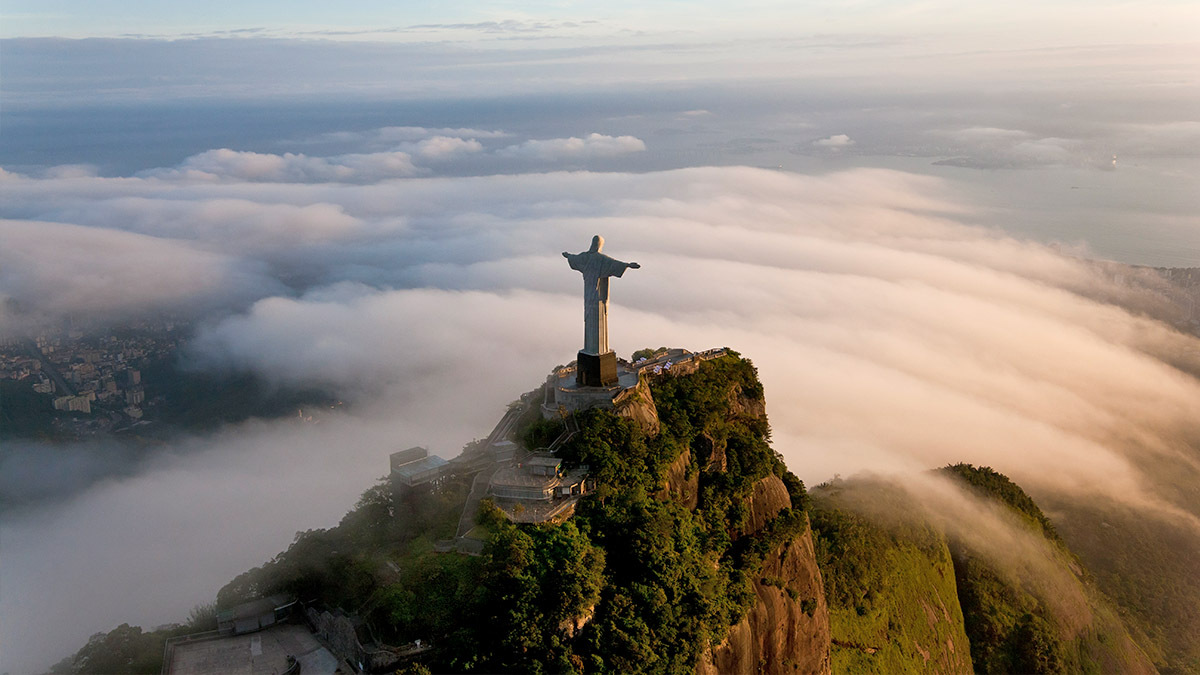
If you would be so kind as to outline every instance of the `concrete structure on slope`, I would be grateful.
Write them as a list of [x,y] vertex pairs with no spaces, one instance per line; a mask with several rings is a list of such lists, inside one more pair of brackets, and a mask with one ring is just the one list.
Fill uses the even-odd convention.
[[415,447],[396,452],[390,456],[391,478],[393,489],[413,488],[419,485],[435,483],[441,479],[444,475],[449,463],[445,460],[435,455],[431,456],[425,448],[419,447]]
[[269,597],[241,604],[217,614],[218,631],[223,634],[241,634],[256,631],[286,620],[290,617],[296,603],[296,598],[284,595],[274,595]]
[[547,522],[570,515],[579,497],[591,490],[588,478],[588,467],[584,466],[568,471],[564,470],[561,459],[550,454],[535,454],[518,463],[499,469],[493,473],[489,482],[488,493],[493,499],[494,504],[512,520],[519,522]]
[[555,369],[549,374],[544,388],[541,409],[543,418],[550,419],[594,407],[612,407],[633,396],[642,378],[674,374],[685,374],[696,371],[701,363],[723,356],[728,352],[726,348],[717,348],[698,353],[679,348],[663,349],[633,363],[617,359],[618,382],[606,387],[583,387],[578,384],[576,373],[579,365],[572,363]]
[[339,660],[316,639],[302,624],[279,624],[262,631],[240,635],[223,636],[216,633],[170,639],[166,645],[162,673],[166,675],[284,675],[288,673],[302,673],[306,675],[331,675],[339,670]]
[[547,419],[595,407],[611,407],[615,397],[625,391],[636,387],[638,380],[638,373],[630,364],[613,356],[617,377],[615,382],[606,386],[581,386],[578,382],[578,364],[574,362],[554,370],[547,377],[541,409],[543,418]]

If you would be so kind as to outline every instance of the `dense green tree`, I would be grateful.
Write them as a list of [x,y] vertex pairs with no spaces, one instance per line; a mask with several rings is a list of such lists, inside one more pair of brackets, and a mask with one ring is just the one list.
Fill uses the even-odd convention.
[[58,663],[51,669],[56,673],[90,675],[110,675],[114,674],[151,675],[159,673],[162,666],[164,640],[173,635],[189,632],[187,627],[145,633],[140,627],[122,624],[107,633],[99,633],[93,636],[86,645],[73,656]]
[[1047,538],[1060,543],[1063,543],[1050,521],[1027,493],[1019,486],[1004,475],[989,467],[976,467],[970,464],[960,463],[944,467],[941,472],[967,485],[970,490],[984,497],[995,499],[1006,505],[1036,525]]

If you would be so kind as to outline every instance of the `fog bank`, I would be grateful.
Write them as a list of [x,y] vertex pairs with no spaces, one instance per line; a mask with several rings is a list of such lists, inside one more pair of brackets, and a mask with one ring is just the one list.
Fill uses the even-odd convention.
[[612,284],[611,342],[623,356],[645,346],[731,347],[755,361],[765,385],[774,446],[809,484],[860,471],[908,472],[960,461],[992,466],[1030,489],[1123,505],[1154,517],[1195,522],[1198,507],[1179,492],[1163,491],[1157,466],[1196,476],[1200,394],[1200,342],[1155,319],[1170,302],[1102,267],[980,225],[977,205],[946,181],[901,172],[860,169],[814,176],[743,167],[701,168],[640,174],[579,171],[486,176],[386,178],[365,183],[245,179],[244,170],[212,164],[203,176],[182,172],[117,179],[75,174],[4,178],[10,209],[24,212],[0,229],[0,251],[33,250],[40,232],[106,251],[104,265],[153,277],[122,281],[109,292],[45,265],[54,253],[8,254],[0,294],[19,300],[25,318],[91,313],[96,320],[153,307],[191,308],[200,328],[184,357],[203,368],[247,368],[280,383],[326,387],[351,401],[351,412],[322,415],[318,424],[252,422],[180,441],[135,475],[108,479],[55,506],[4,518],[0,610],[29,620],[3,623],[4,669],[25,670],[66,655],[93,633],[126,621],[152,627],[210,599],[223,582],[285,548],[296,530],[334,525],[371,481],[386,472],[388,452],[420,443],[445,456],[489,432],[509,401],[539,384],[551,367],[572,359],[580,341],[578,279],[558,253],[585,249],[594,233],[604,234],[610,255],[643,265]]

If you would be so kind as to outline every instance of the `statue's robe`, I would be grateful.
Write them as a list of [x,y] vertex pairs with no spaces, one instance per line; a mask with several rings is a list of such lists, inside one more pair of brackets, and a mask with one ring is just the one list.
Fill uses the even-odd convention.
[[607,307],[609,296],[609,278],[614,276],[619,278],[630,267],[629,263],[622,262],[598,252],[588,251],[576,254],[565,254],[571,268],[582,273],[584,281],[584,345],[583,352],[596,355],[608,353]]

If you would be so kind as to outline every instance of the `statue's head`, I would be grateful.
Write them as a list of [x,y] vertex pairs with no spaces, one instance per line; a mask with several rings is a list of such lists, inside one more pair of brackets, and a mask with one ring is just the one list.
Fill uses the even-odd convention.
[[590,252],[601,252],[604,244],[604,239],[599,235],[595,235],[593,238],[592,243],[590,248]]

